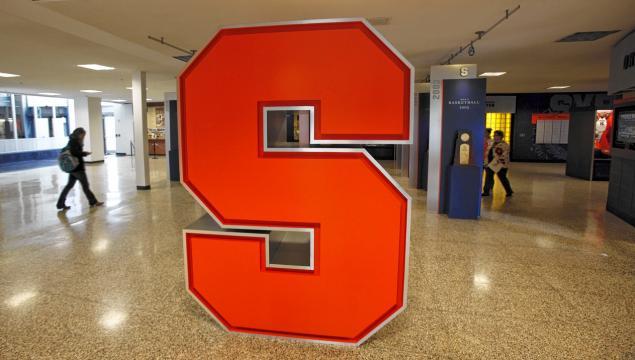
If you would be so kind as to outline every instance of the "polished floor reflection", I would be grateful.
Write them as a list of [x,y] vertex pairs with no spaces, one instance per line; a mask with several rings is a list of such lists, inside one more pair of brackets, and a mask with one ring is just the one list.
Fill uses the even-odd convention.
[[67,178],[55,167],[0,174],[0,359],[44,358],[59,359],[136,358],[291,359],[522,358],[635,358],[635,229],[604,210],[608,183],[593,183],[564,177],[562,164],[514,164],[510,176],[516,195],[508,200],[497,184],[492,198],[485,199],[481,221],[460,221],[426,213],[425,192],[408,188],[414,199],[410,269],[409,305],[406,311],[360,348],[351,349],[227,334],[214,324],[184,290],[181,229],[204,213],[180,185],[167,182],[164,159],[151,160],[152,191],[136,191],[131,158],[108,158],[105,164],[90,166],[87,172],[96,195],[107,202],[104,208],[90,209],[78,186],[69,197],[70,212],[58,213],[53,205]]

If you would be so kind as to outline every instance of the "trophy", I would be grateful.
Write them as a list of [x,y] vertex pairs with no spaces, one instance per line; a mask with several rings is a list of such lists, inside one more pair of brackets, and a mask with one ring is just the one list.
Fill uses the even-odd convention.
[[458,165],[469,165],[472,163],[471,158],[471,133],[466,130],[459,130],[457,138],[455,148],[455,152],[454,163],[456,164],[458,158]]

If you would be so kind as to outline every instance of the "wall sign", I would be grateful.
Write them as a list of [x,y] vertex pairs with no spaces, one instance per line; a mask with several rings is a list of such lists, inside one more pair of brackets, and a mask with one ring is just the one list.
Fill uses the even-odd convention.
[[574,110],[578,110],[594,108],[607,108],[611,107],[611,98],[605,94],[581,93],[574,94],[555,94],[550,97],[550,109],[555,112],[569,112]]
[[536,126],[536,131],[535,144],[568,144],[569,125],[570,115],[569,113],[545,113],[543,114],[532,114],[531,120]]
[[[274,25],[222,29],[190,63],[179,78],[182,183],[220,226],[215,230],[185,230],[184,240],[188,291],[222,327],[229,331],[353,345],[360,344],[404,309],[406,302],[410,209],[410,198],[365,150],[325,148],[273,149],[268,147],[265,130],[269,112],[286,110],[310,111],[311,144],[411,143],[414,71],[411,65],[364,20],[307,21]],[[308,238],[307,263],[302,265],[274,261],[270,242],[280,231]]]
[[633,31],[617,43],[613,48],[611,55],[611,63],[610,68],[608,90],[609,94],[613,94],[635,88],[635,31]]
[[486,96],[486,112],[491,113],[510,113],[512,114],[516,112],[516,96]]

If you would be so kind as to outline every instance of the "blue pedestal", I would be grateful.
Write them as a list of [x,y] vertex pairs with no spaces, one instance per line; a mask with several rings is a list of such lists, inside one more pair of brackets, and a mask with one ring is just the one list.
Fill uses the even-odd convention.
[[480,216],[481,198],[482,166],[466,165],[451,165],[449,171],[449,189],[448,196],[449,200],[448,213],[448,217],[460,219],[476,219]]

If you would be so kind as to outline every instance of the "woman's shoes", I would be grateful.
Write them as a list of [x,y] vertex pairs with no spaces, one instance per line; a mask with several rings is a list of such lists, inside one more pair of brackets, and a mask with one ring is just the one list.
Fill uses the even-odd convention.
[[96,202],[95,203],[90,205],[92,207],[98,207],[104,205],[104,202],[98,201]]
[[56,207],[58,210],[63,211],[67,210],[71,208],[70,206],[62,205],[56,205]]

